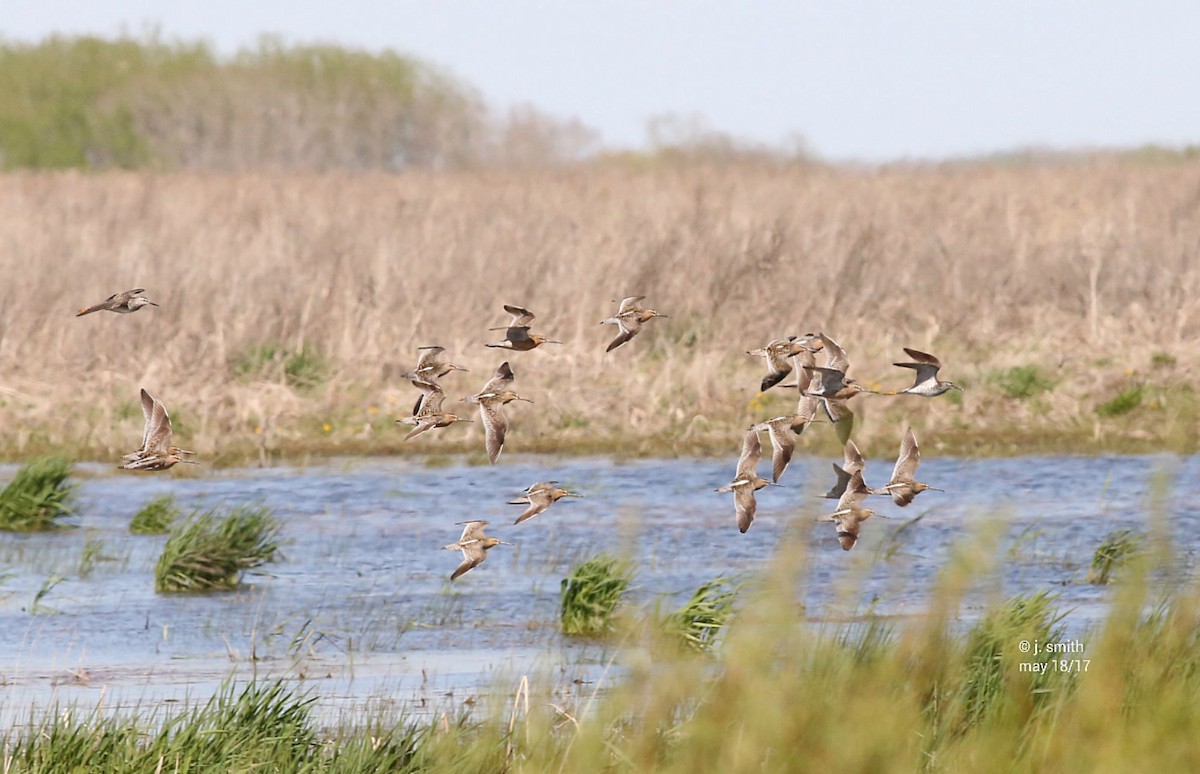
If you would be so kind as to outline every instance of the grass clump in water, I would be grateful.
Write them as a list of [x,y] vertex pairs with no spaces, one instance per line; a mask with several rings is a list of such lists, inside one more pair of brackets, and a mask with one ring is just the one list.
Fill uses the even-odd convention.
[[682,647],[697,652],[704,652],[712,649],[731,618],[738,588],[728,577],[719,576],[702,584],[682,607],[667,617],[664,622],[664,630],[679,642]]
[[223,517],[214,509],[194,512],[186,521],[174,528],[155,567],[155,589],[161,593],[198,592],[235,589],[239,583],[243,572],[273,561],[278,548],[277,537],[279,526],[268,508],[239,506]]
[[1141,551],[1144,537],[1140,532],[1130,529],[1120,529],[1107,533],[1094,553],[1086,579],[1089,583],[1097,585],[1107,585],[1116,571],[1126,564]]
[[995,381],[1001,392],[1008,397],[1019,400],[1024,400],[1053,389],[1055,383],[1043,374],[1036,366],[1017,366],[998,373]]
[[1135,385],[1125,389],[1111,399],[1097,406],[1095,410],[1100,417],[1110,418],[1122,415],[1138,407],[1143,401],[1145,390],[1144,385]]
[[181,515],[181,511],[172,494],[164,494],[153,499],[137,513],[131,521],[128,529],[131,534],[142,535],[159,535],[169,533],[172,525]]
[[625,592],[632,580],[632,573],[627,565],[614,557],[600,554],[575,567],[569,577],[563,579],[561,586],[561,620],[562,632],[567,635],[598,636],[609,633],[613,629],[614,614]]
[[72,513],[68,505],[75,486],[66,482],[72,470],[71,463],[58,456],[37,459],[22,467],[6,488],[0,492],[0,530],[18,532],[49,531],[66,527],[59,519]]

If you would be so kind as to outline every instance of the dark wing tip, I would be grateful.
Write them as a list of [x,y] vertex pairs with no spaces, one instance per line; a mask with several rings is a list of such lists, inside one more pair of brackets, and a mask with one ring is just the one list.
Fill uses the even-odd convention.
[[762,379],[760,386],[760,391],[764,392],[778,384],[785,378],[787,374],[783,372],[777,373],[769,374]]

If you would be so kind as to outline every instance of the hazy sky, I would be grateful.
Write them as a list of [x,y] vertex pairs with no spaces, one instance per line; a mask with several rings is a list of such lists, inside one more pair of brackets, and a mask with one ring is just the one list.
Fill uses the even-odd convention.
[[1200,144],[1200,0],[1016,0],[708,1],[595,0],[591,2],[512,0],[413,2],[406,0],[346,0],[324,3],[277,0],[35,0],[0,0],[0,33],[8,40],[34,41],[52,33],[138,33],[155,23],[166,38],[207,39],[224,53],[253,42],[261,33],[277,33],[290,42],[336,42],[374,50],[390,48],[427,59],[475,85],[495,108],[526,102],[559,116],[574,116],[600,131],[608,145],[641,144],[648,117],[668,112],[702,115],[710,125],[745,139],[776,142],[798,132],[826,158],[880,160],[902,157],[942,157],[1036,145],[1060,147]]

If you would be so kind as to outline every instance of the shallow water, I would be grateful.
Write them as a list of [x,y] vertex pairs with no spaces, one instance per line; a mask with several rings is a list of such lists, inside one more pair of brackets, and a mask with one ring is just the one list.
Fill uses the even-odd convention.
[[[855,551],[841,552],[831,524],[813,521],[833,503],[817,498],[833,481],[828,459],[797,458],[784,476],[785,487],[761,490],[757,519],[748,534],[737,533],[731,496],[711,491],[730,479],[734,460],[691,459],[630,461],[507,456],[500,466],[430,466],[409,459],[352,459],[303,468],[228,470],[187,477],[168,474],[112,474],[107,466],[84,466],[76,503],[78,529],[49,534],[0,535],[0,680],[7,684],[0,722],[5,727],[57,702],[112,708],[202,701],[230,677],[282,676],[303,681],[332,713],[383,702],[413,709],[450,704],[522,674],[538,674],[564,692],[589,689],[613,654],[601,645],[561,638],[556,629],[559,584],[574,562],[602,549],[636,558],[635,603],[674,606],[712,576],[755,572],[766,564],[786,528],[797,530],[807,547],[797,601],[812,619],[840,621],[871,612],[899,616],[920,614],[955,545],[993,523],[1002,534],[993,571],[984,573],[961,613],[969,621],[988,601],[1045,588],[1056,592],[1072,632],[1081,633],[1104,615],[1110,591],[1082,581],[1093,551],[1105,533],[1120,527],[1146,528],[1152,511],[1169,517],[1171,535],[1190,572],[1200,541],[1200,458],[1151,457],[970,459],[928,458],[919,478],[948,492],[926,492],[905,510],[875,497],[871,507],[894,518],[867,521]],[[128,520],[150,499],[170,491],[183,507],[263,503],[282,521],[283,556],[233,594],[161,595],[154,593],[153,566],[167,538],[128,535]],[[440,549],[459,536],[455,521],[489,519],[489,533],[516,544],[492,549],[486,562],[450,586],[448,579],[462,555]],[[521,507],[505,504],[534,481],[554,479],[587,497],[563,500],[535,519],[513,527]],[[890,462],[868,463],[867,481],[878,485],[890,474]],[[88,544],[99,545],[101,559],[85,574],[80,561]],[[10,478],[16,466],[3,466],[0,481]],[[35,595],[50,582],[52,586],[35,607]],[[1152,483],[1165,475],[1167,490]]]

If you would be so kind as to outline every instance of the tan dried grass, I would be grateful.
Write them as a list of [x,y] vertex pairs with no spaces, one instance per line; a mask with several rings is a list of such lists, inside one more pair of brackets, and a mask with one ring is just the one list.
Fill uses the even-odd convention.
[[[0,416],[6,431],[0,450],[12,457],[63,446],[103,458],[138,445],[141,417],[134,407],[140,385],[163,398],[193,449],[240,459],[283,451],[382,451],[448,449],[479,444],[478,428],[402,445],[392,421],[410,407],[415,392],[396,376],[415,360],[415,346],[439,342],[472,371],[446,380],[450,399],[471,392],[506,355],[535,406],[514,409],[510,451],[545,449],[700,452],[737,447],[736,433],[752,421],[784,412],[793,400],[777,389],[756,398],[760,363],[743,352],[781,335],[824,329],[850,350],[853,376],[894,389],[907,386],[908,373],[891,367],[905,345],[935,352],[947,363],[943,376],[970,385],[961,406],[902,398],[856,398],[864,439],[884,452],[907,420],[965,449],[992,435],[1109,441],[1091,408],[1130,369],[1170,388],[1195,377],[1200,304],[1200,163],[1146,164],[1100,160],[1066,165],[891,168],[875,171],[753,165],[640,171],[600,166],[561,172],[379,175],[155,174],[10,174],[0,177]],[[236,358],[264,342],[319,351],[332,367],[327,381],[309,391],[234,376]],[[502,303],[521,303],[539,314],[534,328],[567,344],[509,356],[482,345],[499,338],[485,329],[506,322]],[[612,299],[635,292],[671,318],[652,322],[632,343],[606,355]],[[1037,401],[999,398],[988,380],[999,369],[1029,364],[1045,369],[1058,386]],[[75,320],[73,310],[135,285],[163,306],[124,316],[101,313]],[[1194,440],[1193,416],[1158,406]],[[1174,366],[1151,372],[1152,351],[1175,357]]]

